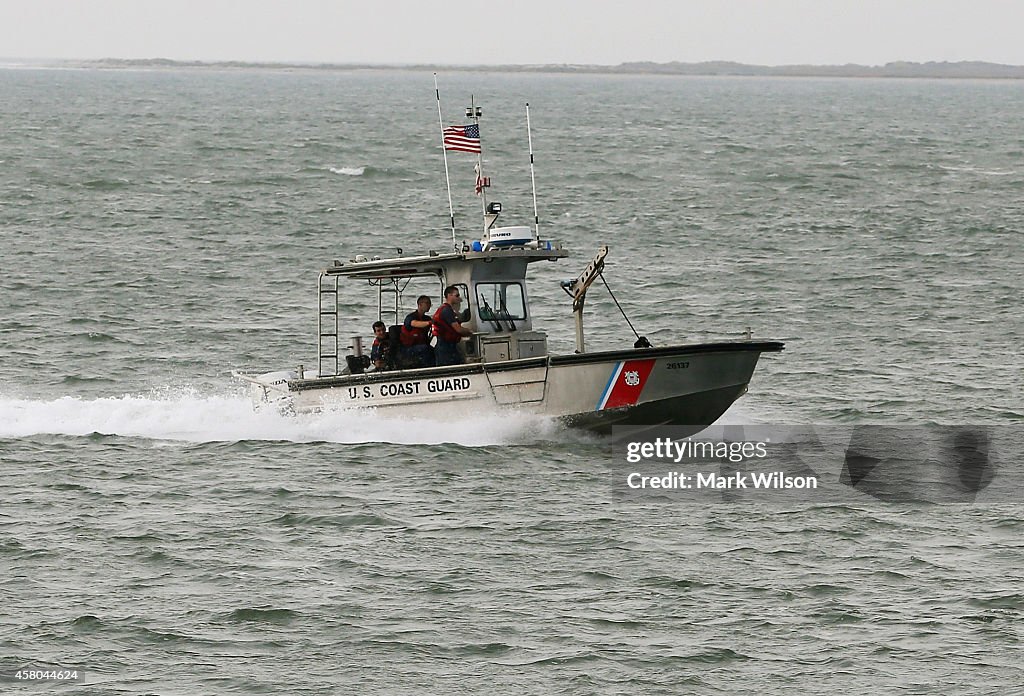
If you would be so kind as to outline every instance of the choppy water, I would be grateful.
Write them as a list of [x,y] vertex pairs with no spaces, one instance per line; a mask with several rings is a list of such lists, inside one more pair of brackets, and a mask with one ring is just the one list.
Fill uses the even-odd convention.
[[[535,418],[487,414],[456,424],[439,414],[401,423],[376,414],[329,413],[299,419],[253,411],[229,371],[315,363],[315,271],[337,257],[447,247],[447,216],[432,79],[427,73],[121,72],[0,70],[0,462],[0,672],[28,662],[76,667],[86,675],[80,693],[859,693],[993,693],[1024,685],[1018,659],[1023,603],[1020,506],[1005,498],[988,505],[826,503],[620,501],[614,496],[609,445]],[[529,221],[531,212],[523,103],[531,101],[542,227],[576,252],[569,263],[537,269],[533,292],[556,351],[572,349],[568,307],[556,281],[576,275],[600,241],[612,245],[607,276],[631,319],[655,344],[753,333],[787,341],[786,353],[764,357],[747,394],[725,418],[731,422],[838,424],[972,424],[1013,429],[1024,419],[1020,313],[1024,170],[1024,86],[1014,82],[644,78],[456,74],[440,78],[448,121],[456,121],[471,92],[483,106],[486,159],[508,222]],[[633,335],[608,300],[595,293],[587,319],[591,349],[630,345]],[[476,210],[470,157],[451,157],[459,220],[468,231]],[[352,298],[350,318],[368,326],[372,298]]]

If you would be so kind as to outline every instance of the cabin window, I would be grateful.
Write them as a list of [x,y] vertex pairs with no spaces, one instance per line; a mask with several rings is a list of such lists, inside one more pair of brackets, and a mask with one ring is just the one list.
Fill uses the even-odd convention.
[[[460,318],[460,322],[465,322],[470,321],[472,317],[471,302],[471,296],[468,288],[465,284],[457,283],[456,286],[459,290],[460,296],[462,299],[462,303],[460,307],[460,311],[462,315]],[[444,302],[444,298],[442,298],[441,302]]]
[[416,310],[418,297],[425,295],[431,299],[429,314],[433,314],[444,300],[442,293],[443,286],[436,276],[410,276],[373,280],[369,281],[371,285],[379,285],[379,306],[378,319],[390,324],[401,324],[409,313]]
[[477,311],[480,318],[487,321],[505,319],[512,319],[521,320],[526,318],[526,304],[523,289],[521,283],[480,283],[476,284],[477,300]]

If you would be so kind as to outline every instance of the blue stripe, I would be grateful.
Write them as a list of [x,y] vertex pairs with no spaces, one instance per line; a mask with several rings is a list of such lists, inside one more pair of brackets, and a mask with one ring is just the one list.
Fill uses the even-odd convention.
[[605,388],[594,411],[600,411],[602,408],[608,397],[616,376],[624,363],[620,361],[613,369]]

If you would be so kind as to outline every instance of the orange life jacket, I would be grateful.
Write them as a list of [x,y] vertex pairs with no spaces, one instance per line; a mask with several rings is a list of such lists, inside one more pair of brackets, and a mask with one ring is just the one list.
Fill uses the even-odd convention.
[[435,322],[432,327],[433,333],[440,340],[450,343],[459,343],[463,336],[455,330],[442,316],[442,312],[445,307],[451,307],[447,303],[443,303],[433,315]]
[[[420,344],[425,344],[429,343],[429,333],[430,327],[417,327],[413,326],[410,330],[404,322],[401,326],[400,341],[403,346],[408,347]],[[413,320],[418,321],[425,321],[426,317],[420,317],[418,311],[413,314]]]

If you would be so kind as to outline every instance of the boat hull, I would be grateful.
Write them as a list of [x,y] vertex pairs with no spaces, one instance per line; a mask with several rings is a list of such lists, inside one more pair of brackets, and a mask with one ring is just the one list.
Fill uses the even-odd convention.
[[[376,408],[398,416],[421,417],[443,411],[446,416],[466,416],[486,410],[515,409],[560,419],[568,425],[607,434],[615,426],[672,425],[690,427],[695,433],[714,422],[745,392],[761,353],[782,351],[783,343],[740,341],[555,356],[425,369],[297,379],[295,375],[273,372],[254,381],[254,397],[263,404],[271,403],[301,413],[332,408]],[[265,381],[276,384],[274,390],[260,386]]]
[[615,426],[652,427],[667,425],[676,426],[678,434],[683,437],[697,433],[714,423],[741,396],[746,392],[746,385],[725,387],[680,395],[639,403],[633,406],[579,413],[563,417],[563,421],[568,425],[602,434],[611,434]]

